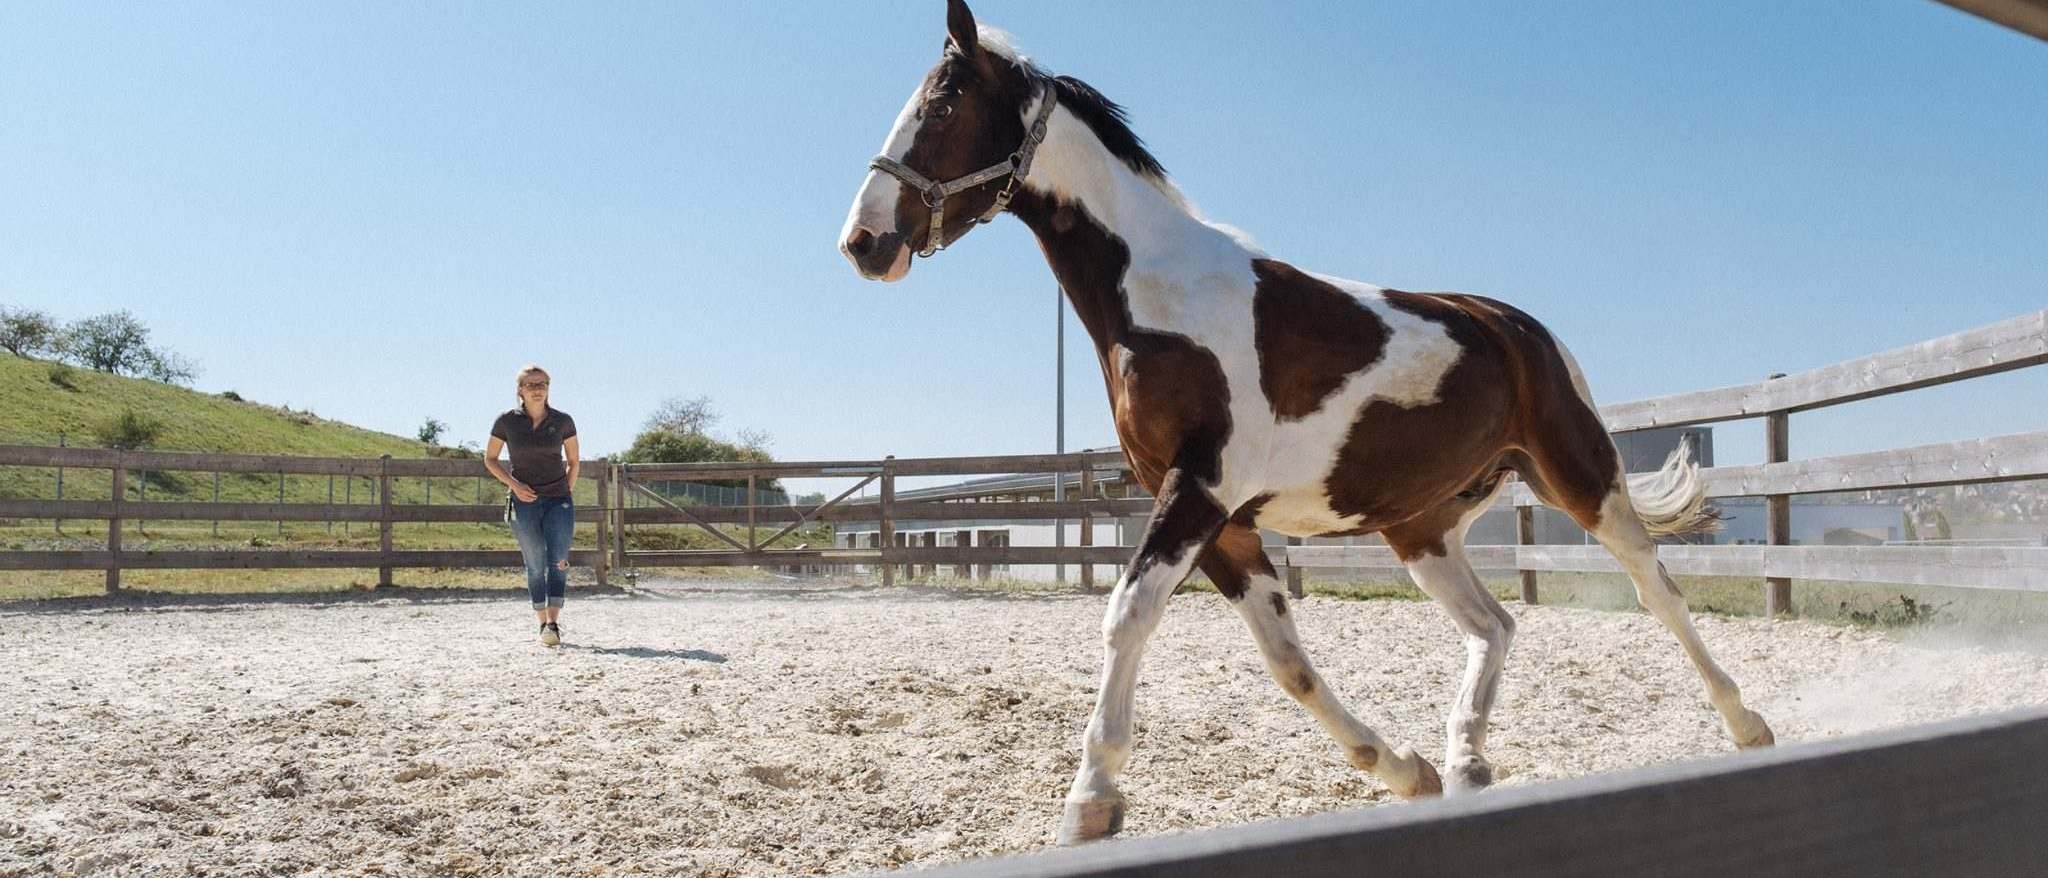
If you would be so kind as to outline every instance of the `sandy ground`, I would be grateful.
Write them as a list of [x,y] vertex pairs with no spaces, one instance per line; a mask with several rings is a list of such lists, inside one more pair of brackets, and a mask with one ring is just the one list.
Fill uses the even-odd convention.
[[[13,685],[0,725],[0,875],[770,875],[837,873],[943,861],[1048,846],[1094,689],[1102,598],[977,597],[902,590],[690,587],[651,596],[571,597],[563,650],[535,643],[523,599],[410,593],[398,599],[73,608],[0,607],[0,676]],[[1393,802],[1376,780],[1351,770],[1312,720],[1271,682],[1235,615],[1213,594],[1177,598],[1147,656],[1134,757],[1126,776],[1131,836]],[[1730,752],[1696,678],[1669,635],[1643,614],[1512,606],[1521,623],[1489,747],[1504,784],[1520,784]],[[1786,743],[2048,701],[2048,657],[1805,623],[1701,618],[1704,638]],[[1369,724],[1436,757],[1463,654],[1448,620],[1433,604],[1309,599],[1296,610],[1311,658]]]

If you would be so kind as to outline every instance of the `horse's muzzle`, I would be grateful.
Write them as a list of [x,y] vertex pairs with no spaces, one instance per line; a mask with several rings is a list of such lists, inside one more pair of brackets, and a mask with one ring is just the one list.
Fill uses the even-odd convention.
[[877,234],[865,228],[854,227],[840,244],[841,250],[863,278],[888,282],[899,280],[908,273],[911,250],[904,235],[893,232]]

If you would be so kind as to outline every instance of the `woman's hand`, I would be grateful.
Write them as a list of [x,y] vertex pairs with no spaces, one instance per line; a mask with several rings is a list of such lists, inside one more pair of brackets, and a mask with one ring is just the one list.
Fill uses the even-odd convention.
[[537,501],[537,494],[528,486],[522,482],[514,482],[511,487],[514,496],[519,502],[530,503]]

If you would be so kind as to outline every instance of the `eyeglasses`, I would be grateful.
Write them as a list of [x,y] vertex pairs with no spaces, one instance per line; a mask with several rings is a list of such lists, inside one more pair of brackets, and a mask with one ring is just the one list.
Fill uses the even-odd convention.
[[547,389],[549,386],[549,382],[522,382],[520,385],[521,389]]

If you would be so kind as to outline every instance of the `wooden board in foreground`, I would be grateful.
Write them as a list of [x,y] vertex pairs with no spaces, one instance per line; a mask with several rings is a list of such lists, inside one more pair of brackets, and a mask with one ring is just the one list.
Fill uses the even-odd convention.
[[919,878],[1100,878],[1133,876],[1306,878],[1500,876],[1539,878],[1877,878],[1913,876],[1972,878],[2042,875],[2048,859],[2048,710],[2033,710],[1565,781],[1505,789],[1412,805],[1394,805],[917,870]]

